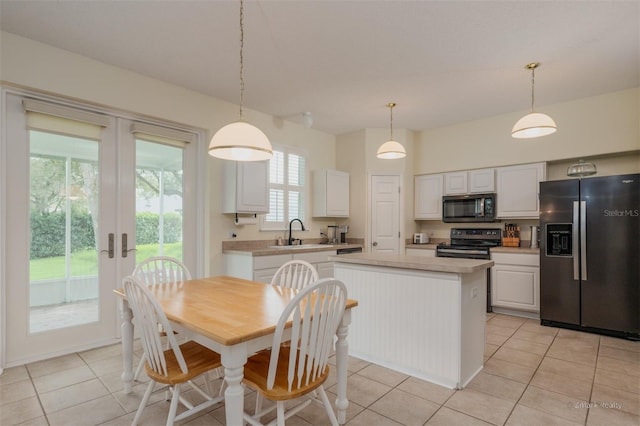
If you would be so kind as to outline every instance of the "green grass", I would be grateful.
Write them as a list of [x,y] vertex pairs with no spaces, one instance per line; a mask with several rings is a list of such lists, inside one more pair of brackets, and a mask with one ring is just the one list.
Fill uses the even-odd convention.
[[[65,256],[52,257],[30,260],[30,281],[34,281],[59,278],[65,278]],[[72,276],[96,275],[98,271],[97,258],[95,250],[84,250],[71,254],[71,272]],[[137,252],[130,253],[136,255],[136,263],[143,259],[153,256],[159,255],[159,244],[136,245]],[[164,244],[164,250],[163,255],[182,259],[182,243],[180,243]]]

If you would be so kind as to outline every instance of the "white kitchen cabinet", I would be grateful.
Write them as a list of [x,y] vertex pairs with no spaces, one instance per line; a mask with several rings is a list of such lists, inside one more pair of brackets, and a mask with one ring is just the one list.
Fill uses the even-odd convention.
[[497,218],[539,218],[539,183],[545,180],[546,176],[546,163],[534,163],[521,165],[496,168],[497,180]]
[[492,168],[488,169],[481,169],[447,173],[444,176],[444,195],[461,195],[473,193],[490,193],[495,192],[495,169]]
[[492,307],[497,308],[504,308],[539,313],[540,305],[540,287],[539,254],[532,254],[492,253],[491,258],[495,263],[491,271],[491,291]]
[[467,176],[467,171],[462,171],[460,172],[456,172],[446,173],[444,176],[444,180],[445,184],[444,193],[446,195],[459,195],[468,193]]
[[495,171],[494,167],[489,169],[484,169],[470,170],[468,173],[468,187],[469,193],[490,193],[495,192]]
[[222,203],[222,213],[269,213],[269,178],[268,173],[269,161],[247,162],[225,161],[223,166],[224,180],[224,187]]
[[319,276],[319,279],[328,278],[333,278],[334,274],[334,262],[324,262],[316,264],[316,268],[318,272]]
[[406,248],[405,252],[407,256],[414,256],[431,257],[435,257],[436,253],[436,249],[420,249]]
[[252,280],[265,283],[269,283],[280,266],[289,261],[294,260],[304,260],[310,263],[318,270],[320,278],[333,277],[333,262],[328,261],[328,257],[337,254],[335,249],[329,250],[300,253],[294,253],[278,254],[262,256],[254,256],[249,252],[225,253],[225,274],[231,276]]
[[286,262],[292,260],[293,254],[280,254],[264,256],[253,256],[251,252],[237,252],[235,253],[225,253],[225,274],[230,276],[267,283],[270,283],[271,279],[279,267]]
[[414,177],[414,219],[442,220],[442,206],[443,186],[444,176],[441,174],[430,174],[428,175],[419,175]]
[[336,255],[336,250],[331,250],[329,251],[312,252],[302,253],[294,253],[293,258],[295,260],[304,260],[310,263],[315,267],[318,272],[320,278],[328,278],[333,277],[333,262],[328,261],[328,257],[331,256]]
[[349,174],[345,172],[334,170],[324,169],[322,170],[317,170],[313,172],[313,217],[349,217]]

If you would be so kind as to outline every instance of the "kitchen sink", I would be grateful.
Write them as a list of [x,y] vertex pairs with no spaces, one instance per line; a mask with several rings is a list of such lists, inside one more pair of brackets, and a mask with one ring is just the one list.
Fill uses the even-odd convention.
[[278,246],[276,245],[272,246],[268,246],[269,249],[302,249],[319,248],[323,248],[332,249],[334,245],[326,244],[303,244],[301,245],[288,245]]

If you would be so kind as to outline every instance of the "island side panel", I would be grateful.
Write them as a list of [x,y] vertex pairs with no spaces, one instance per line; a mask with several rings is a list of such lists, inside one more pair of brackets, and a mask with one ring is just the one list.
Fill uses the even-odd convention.
[[486,316],[486,303],[487,269],[473,273],[462,275],[461,310],[462,314],[461,331],[461,346],[462,350],[460,379],[461,383],[461,388],[465,387],[480,371],[483,367],[484,359],[485,328]]
[[451,388],[460,387],[461,359],[461,274],[448,273],[351,264],[336,262],[334,276],[344,282],[348,290],[348,297],[358,300],[358,308],[353,314],[349,337],[350,355],[426,380]]

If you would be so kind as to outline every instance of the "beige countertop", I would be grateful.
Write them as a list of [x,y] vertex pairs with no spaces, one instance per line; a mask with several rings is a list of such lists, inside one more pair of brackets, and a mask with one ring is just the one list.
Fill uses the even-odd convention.
[[[492,247],[490,250],[491,253],[505,253],[528,254],[539,254],[539,248],[534,249],[527,247],[501,247]],[[408,249],[426,249],[435,250],[438,244],[409,244],[405,246]]]
[[300,246],[296,245],[292,246],[281,246],[251,247],[223,248],[223,253],[235,253],[256,256],[263,256],[283,254],[302,253],[330,251],[335,251],[339,249],[347,248],[362,247],[361,244],[319,244],[304,244]]
[[381,253],[354,253],[337,256],[330,256],[329,260],[339,263],[345,263],[406,269],[441,272],[465,274],[470,273],[489,268],[494,265],[494,262],[489,260],[465,259],[451,258],[393,255]]

